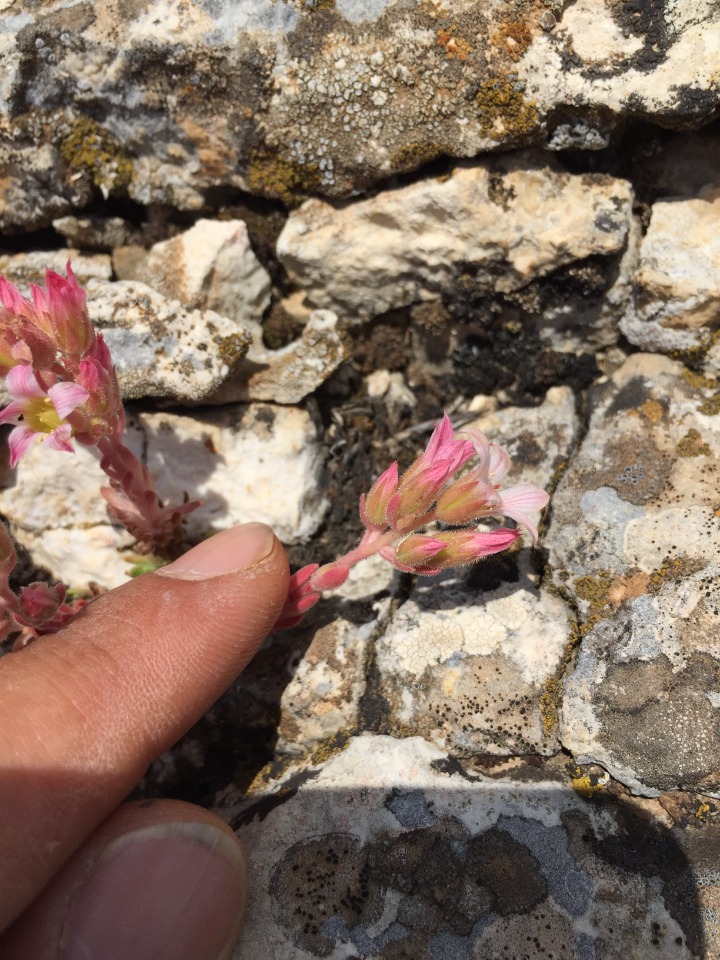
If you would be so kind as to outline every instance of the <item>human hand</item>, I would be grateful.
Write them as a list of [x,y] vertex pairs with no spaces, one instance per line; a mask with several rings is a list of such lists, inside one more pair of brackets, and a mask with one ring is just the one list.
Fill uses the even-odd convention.
[[6,960],[207,960],[229,957],[239,932],[246,896],[245,860],[232,830],[208,811],[179,801],[156,800],[118,806],[152,762],[198,720],[247,664],[281,612],[288,590],[288,563],[281,546],[264,524],[245,524],[206,540],[168,567],[134,580],[92,602],[68,627],[0,660],[0,931],[0,955]]

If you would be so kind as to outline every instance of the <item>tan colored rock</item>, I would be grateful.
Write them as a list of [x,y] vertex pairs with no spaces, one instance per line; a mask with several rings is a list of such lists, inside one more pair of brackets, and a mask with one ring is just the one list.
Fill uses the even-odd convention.
[[245,223],[241,220],[219,220],[199,219],[190,229],[168,240],[155,244],[145,258],[138,258],[131,270],[123,278],[144,282],[169,299],[178,300],[189,309],[212,310],[239,323],[249,321],[259,322],[270,301],[270,278],[252,250]]
[[277,244],[278,254],[292,279],[305,290],[311,303],[334,310],[346,321],[364,320],[389,310],[448,293],[464,283],[486,292],[511,292],[563,266],[591,256],[616,256],[625,248],[631,221],[632,190],[627,182],[603,176],[572,176],[549,162],[539,163],[523,155],[458,167],[449,178],[429,179],[339,208],[319,200],[310,200],[290,216]]
[[28,288],[31,283],[44,284],[45,270],[50,269],[65,276],[68,260],[80,284],[85,285],[92,279],[108,281],[112,278],[111,258],[106,254],[86,254],[77,249],[69,248],[64,250],[34,251],[28,253],[0,254],[0,275],[17,285],[25,295],[29,294]]
[[108,283],[93,281],[88,284],[88,308],[94,324],[102,332],[111,352],[118,373],[123,399],[134,400],[149,397],[169,398],[184,403],[199,403],[214,393],[230,375],[247,351],[252,338],[247,328],[212,311],[186,310],[178,302],[167,299],[143,283],[126,281]]
[[621,323],[621,329],[630,341],[643,349],[666,353],[707,351],[713,345],[713,335],[720,325],[720,232],[717,227],[720,216],[720,189],[716,188],[695,199],[676,200],[654,203],[649,227],[640,247],[640,258],[635,280],[635,289],[626,314]]

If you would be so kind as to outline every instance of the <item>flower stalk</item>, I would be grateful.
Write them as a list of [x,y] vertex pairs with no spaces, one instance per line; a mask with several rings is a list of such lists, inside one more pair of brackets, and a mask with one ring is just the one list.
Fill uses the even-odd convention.
[[[519,539],[521,531],[504,527],[492,530],[479,529],[471,524],[491,518],[511,518],[528,532],[534,544],[537,539],[537,530],[528,514],[542,509],[550,499],[545,492],[532,484],[519,484],[502,490],[502,483],[510,466],[510,456],[502,446],[488,440],[481,431],[469,427],[456,436],[447,414],[436,426],[425,450],[401,477],[395,462],[375,482],[368,493],[360,497],[360,516],[366,530],[358,546],[334,562],[321,567],[314,564],[305,567],[292,576],[288,600],[275,628],[280,629],[295,625],[319,600],[323,592],[340,586],[348,577],[351,567],[376,553],[403,572],[430,576],[449,568],[470,564],[506,549]],[[467,473],[461,472],[473,459],[474,464]],[[421,532],[431,524],[432,532]]]

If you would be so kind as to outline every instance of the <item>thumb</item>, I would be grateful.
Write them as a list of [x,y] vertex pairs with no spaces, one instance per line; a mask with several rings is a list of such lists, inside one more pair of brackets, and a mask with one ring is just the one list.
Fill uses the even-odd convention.
[[286,555],[270,529],[261,524],[245,524],[208,539],[166,568],[133,581],[99,598],[62,631],[0,660],[0,810],[0,930],[25,908],[85,838],[126,796],[152,759],[169,747],[203,714],[247,663],[282,611],[289,583]]

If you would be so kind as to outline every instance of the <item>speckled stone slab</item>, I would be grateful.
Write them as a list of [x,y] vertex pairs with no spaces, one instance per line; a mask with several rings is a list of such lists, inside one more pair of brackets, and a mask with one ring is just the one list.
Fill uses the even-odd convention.
[[720,740],[717,735],[720,704],[720,597],[717,560],[720,556],[720,431],[717,414],[717,393],[712,383],[667,358],[639,354],[630,358],[594,395],[588,431],[553,497],[553,519],[544,541],[549,546],[552,581],[579,612],[581,641],[575,667],[566,680],[562,706],[561,740],[580,760],[601,762],[619,781],[648,796],[669,789],[700,790],[717,795],[720,790]]
[[252,877],[246,924],[234,960],[351,960],[538,960],[609,960],[613,958],[708,959],[717,957],[717,904],[720,891],[718,827],[698,832],[691,811],[677,815],[680,827],[660,804],[619,796],[583,800],[556,769],[526,766],[496,777],[467,771],[423,740],[367,735],[352,739],[344,750],[321,766],[291,769],[239,805],[229,795],[219,801],[219,812],[237,828],[248,852]]

